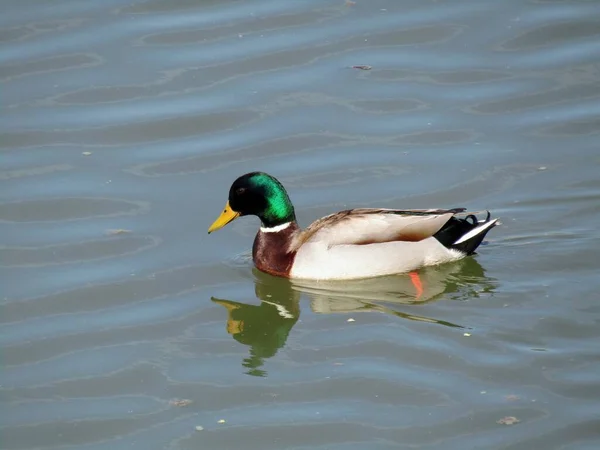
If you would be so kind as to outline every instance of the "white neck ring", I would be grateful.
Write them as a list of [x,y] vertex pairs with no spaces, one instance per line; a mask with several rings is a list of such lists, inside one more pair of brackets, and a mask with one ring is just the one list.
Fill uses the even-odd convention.
[[282,224],[272,227],[260,227],[260,231],[265,233],[269,233],[278,232],[283,230],[287,228],[291,225],[291,221],[286,223]]

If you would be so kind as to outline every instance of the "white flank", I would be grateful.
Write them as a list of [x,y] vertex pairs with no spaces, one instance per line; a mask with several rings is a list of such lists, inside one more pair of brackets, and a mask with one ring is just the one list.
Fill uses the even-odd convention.
[[262,227],[261,225],[260,230],[261,231],[267,233],[279,232],[280,231],[285,229],[290,226],[291,222],[288,222],[283,224],[268,228]]
[[457,250],[448,249],[432,236],[417,242],[397,241],[364,245],[340,245],[328,246],[326,242],[311,242],[303,244],[297,252],[290,274],[291,278],[319,280],[348,280],[403,273],[418,269],[424,266],[435,265],[464,258],[466,254]]
[[498,219],[493,219],[478,226],[467,233],[457,240],[453,245],[456,245],[466,241],[495,225]]

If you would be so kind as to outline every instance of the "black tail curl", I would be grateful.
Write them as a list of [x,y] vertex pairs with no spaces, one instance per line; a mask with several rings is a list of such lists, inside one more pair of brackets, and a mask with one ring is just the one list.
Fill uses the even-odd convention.
[[482,227],[480,232],[461,242],[457,243],[464,236],[478,227],[487,224],[490,220],[491,214],[487,211],[487,215],[485,220],[478,221],[475,215],[469,214],[464,218],[452,217],[433,237],[437,239],[441,244],[450,249],[458,250],[469,255],[474,253],[485,237],[488,231],[496,225],[496,221],[488,227]]

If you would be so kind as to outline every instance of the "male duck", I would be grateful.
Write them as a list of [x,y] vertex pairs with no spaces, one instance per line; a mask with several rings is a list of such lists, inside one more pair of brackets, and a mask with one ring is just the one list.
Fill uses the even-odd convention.
[[228,200],[221,215],[208,229],[208,234],[221,228],[238,217],[246,215],[256,215],[261,221],[261,226],[255,238],[252,251],[254,263],[259,270],[281,277],[321,280],[336,280],[364,278],[408,272],[423,266],[433,265],[460,259],[473,253],[490,229],[497,225],[498,219],[490,220],[489,211],[485,220],[480,221],[472,214],[466,213],[464,208],[429,210],[405,210],[362,208],[342,211],[319,219],[302,231],[297,223],[293,206],[284,187],[277,179],[263,172],[252,172],[239,177],[231,186]]

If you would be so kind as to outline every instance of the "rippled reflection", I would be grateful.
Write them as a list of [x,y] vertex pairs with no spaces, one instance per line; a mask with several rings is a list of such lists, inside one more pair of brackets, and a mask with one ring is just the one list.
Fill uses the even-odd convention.
[[275,355],[285,344],[290,331],[297,321],[300,314],[300,308],[299,303],[300,293],[292,289],[289,280],[273,278],[264,284],[261,279],[257,278],[255,284],[255,294],[260,301],[259,305],[220,299],[213,297],[212,301],[226,307],[228,316],[226,327],[227,332],[237,341],[250,347],[250,356],[243,360],[242,365],[248,369],[247,374],[257,376],[266,376],[266,371],[259,368],[263,366],[265,360]]
[[399,318],[459,328],[464,326],[441,319],[419,315],[412,309],[415,305],[442,299],[462,300],[492,293],[495,285],[494,280],[486,276],[481,265],[472,257],[455,263],[427,268],[411,273],[370,279],[339,282],[313,282],[306,280],[289,280],[270,276],[254,269],[255,296],[260,301],[259,305],[211,297],[212,301],[225,307],[227,311],[226,331],[238,342],[250,347],[250,354],[241,364],[248,369],[247,374],[255,376],[267,376],[266,370],[262,369],[266,359],[273,357],[285,345],[290,332],[300,317],[300,300],[303,293],[309,298],[311,311],[321,314],[343,314],[363,312],[376,312],[389,314]]

